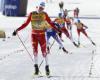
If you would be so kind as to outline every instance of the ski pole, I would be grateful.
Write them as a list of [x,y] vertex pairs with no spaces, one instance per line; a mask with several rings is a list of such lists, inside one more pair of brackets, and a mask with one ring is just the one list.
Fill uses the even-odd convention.
[[34,61],[31,55],[23,42],[18,34],[17,35],[20,41],[25,49],[29,56],[32,61],[33,63]]
[[45,59],[43,59],[40,64],[39,67],[40,68],[44,60]]
[[55,40],[54,40],[50,47],[50,49],[51,49],[55,42]]

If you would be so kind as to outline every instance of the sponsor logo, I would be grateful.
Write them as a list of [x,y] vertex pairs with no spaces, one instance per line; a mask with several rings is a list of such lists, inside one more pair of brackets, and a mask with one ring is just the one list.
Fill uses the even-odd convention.
[[5,9],[17,9],[17,6],[15,5],[5,5]]

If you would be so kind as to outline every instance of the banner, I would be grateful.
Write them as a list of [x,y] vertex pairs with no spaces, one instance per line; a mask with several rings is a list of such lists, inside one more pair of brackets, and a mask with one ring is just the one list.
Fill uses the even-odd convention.
[[4,7],[3,14],[9,16],[17,16],[18,15],[20,2],[19,0],[4,0]]
[[0,0],[0,12],[2,12],[4,7],[4,0]]

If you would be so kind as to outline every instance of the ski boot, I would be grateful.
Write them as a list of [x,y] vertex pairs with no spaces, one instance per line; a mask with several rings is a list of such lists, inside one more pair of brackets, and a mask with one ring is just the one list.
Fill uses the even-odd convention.
[[96,44],[92,41],[90,37],[89,38],[90,40],[93,45],[96,46]]
[[63,46],[62,50],[66,53],[68,53],[68,52]]
[[78,42],[78,46],[80,46],[80,42]]
[[46,65],[45,67],[46,75],[49,76],[50,74],[49,65]]
[[92,43],[95,47],[97,45],[92,41]]
[[58,48],[61,49],[61,47]]
[[39,69],[37,64],[35,64],[34,67],[35,67],[35,71],[34,75],[38,75],[39,73]]
[[50,49],[51,48],[47,47],[47,51],[48,55],[50,53]]
[[79,47],[75,42],[73,42],[74,46]]

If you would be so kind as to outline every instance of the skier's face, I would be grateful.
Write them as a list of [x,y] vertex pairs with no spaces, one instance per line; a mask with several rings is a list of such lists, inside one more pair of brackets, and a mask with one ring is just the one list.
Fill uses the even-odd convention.
[[40,12],[44,10],[44,6],[39,6],[39,12]]

